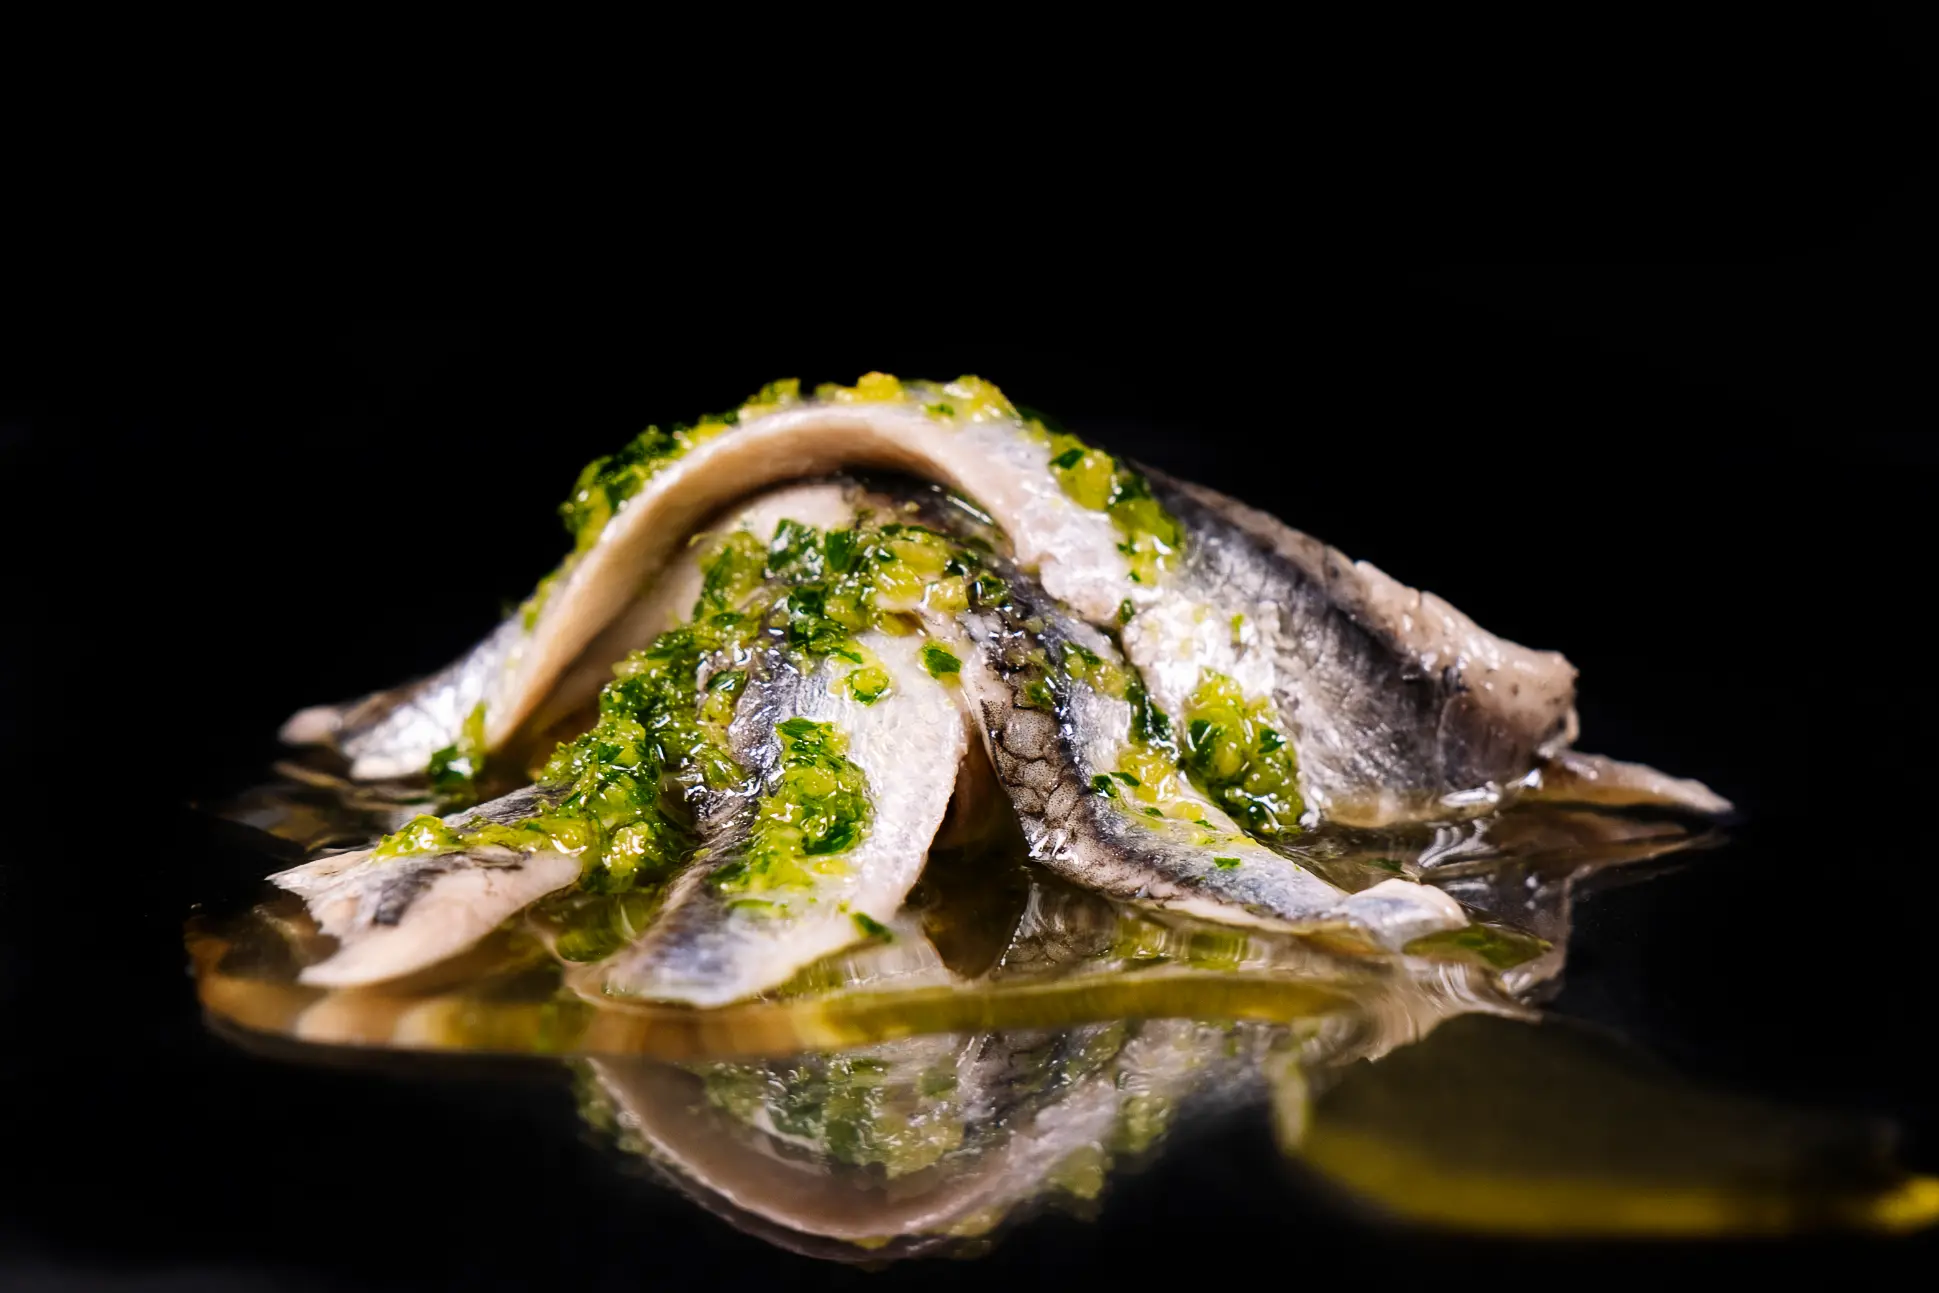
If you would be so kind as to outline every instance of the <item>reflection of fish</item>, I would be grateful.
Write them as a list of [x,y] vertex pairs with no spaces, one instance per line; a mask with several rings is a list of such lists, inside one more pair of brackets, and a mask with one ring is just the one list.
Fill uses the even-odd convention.
[[1086,1199],[1095,1196],[1114,1157],[1153,1146],[1190,1094],[1230,1094],[1219,1078],[1242,1075],[1254,1047],[1231,1044],[1258,1031],[1176,1020],[1054,1034],[993,1034],[937,1039],[771,1065],[703,1068],[699,1077],[646,1061],[590,1061],[587,1111],[670,1171],[675,1181],[736,1224],[813,1255],[856,1260],[900,1257],[986,1234],[1019,1209],[1059,1189]]
[[1002,956],[977,987],[1074,975],[1104,978],[1168,960],[1191,963],[1201,938],[1210,937],[1233,965],[1262,966],[1342,987],[1341,1008],[1292,1026],[1163,1018],[1137,1022],[1078,1018],[1054,1027],[927,1035],[781,1059],[672,1065],[645,1059],[595,1058],[585,1064],[581,1112],[660,1166],[677,1186],[738,1227],[796,1251],[836,1260],[885,1260],[926,1252],[985,1235],[1049,1198],[1095,1199],[1113,1170],[1154,1150],[1181,1121],[1256,1098],[1267,1079],[1382,1055],[1464,1012],[1516,1013],[1471,967],[1336,956],[1294,938],[1159,925],[1092,893],[1047,880],[1034,883]]
[[[731,731],[736,758],[754,779],[703,808],[702,846],[684,875],[675,881],[651,930],[596,969],[606,994],[719,1005],[783,982],[801,966],[886,928],[916,880],[949,801],[968,740],[959,704],[919,663],[920,639],[869,632],[858,638],[891,679],[890,693],[868,703],[855,699],[843,682],[855,666],[830,656],[804,672],[782,648],[764,648],[750,668]],[[865,776],[870,812],[865,832],[855,846],[825,855],[810,855],[779,880],[758,858],[757,827],[784,772],[781,748],[790,719],[829,725],[844,737],[845,755]]]
[[[1257,1098],[1265,1083],[1373,1057],[1416,1040],[1450,1016],[1473,1010],[1502,1014],[1513,1006],[1478,990],[1473,977],[1451,966],[1365,983],[1357,1008],[1301,1027],[1172,1019],[925,1037],[772,1061],[673,1066],[646,1060],[593,1059],[586,1064],[581,1112],[666,1170],[673,1182],[731,1223],[798,1252],[846,1261],[907,1257],[988,1234],[1035,1204],[1059,1197],[1095,1200],[1113,1169],[1151,1153],[1181,1122]],[[1018,931],[1019,960],[1040,968],[1056,959],[1076,926],[1096,929],[1110,905],[1094,897],[1069,895],[1078,910],[1045,911]]]
[[[1053,598],[1090,625],[1121,629],[1126,653],[1161,709],[1178,711],[1211,673],[1272,708],[1297,757],[1299,786],[1308,805],[1327,818],[1364,825],[1479,811],[1542,785],[1545,767],[1574,739],[1573,670],[1559,654],[1528,650],[1488,634],[1438,598],[1414,590],[1230,499],[1188,484],[1144,477],[1080,445],[1019,416],[994,388],[970,378],[944,387],[873,376],[858,387],[805,399],[772,391],[728,417],[633,449],[618,496],[591,469],[576,500],[601,520],[580,530],[581,547],[524,614],[511,618],[464,658],[430,679],[347,706],[303,711],[283,731],[290,742],[336,744],[360,778],[411,774],[460,736],[465,719],[483,704],[485,745],[501,748],[540,712],[570,712],[596,684],[602,639],[697,524],[727,501],[780,480],[859,465],[905,470],[970,496],[1003,533],[1011,558]],[[1712,812],[1724,804],[1700,787],[1610,765],[1593,781],[1562,768],[1548,793],[1610,792]],[[1124,497],[1158,517],[1165,536],[1124,537],[1111,510]],[[1059,474],[1098,468],[1085,484]]]

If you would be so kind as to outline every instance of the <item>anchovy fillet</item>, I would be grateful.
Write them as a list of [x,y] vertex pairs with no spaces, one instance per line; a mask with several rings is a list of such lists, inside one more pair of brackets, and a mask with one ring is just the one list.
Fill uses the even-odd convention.
[[1250,695],[1271,696],[1293,739],[1303,793],[1325,818],[1363,826],[1493,807],[1575,736],[1574,668],[1559,653],[1531,650],[1489,634],[1440,598],[1406,587],[1366,562],[1356,562],[1266,514],[1202,487],[1148,472],[1154,495],[1179,521],[1189,538],[1180,575],[1148,611],[1141,612],[1124,630],[1125,648],[1161,708],[1179,711],[1206,668],[1237,679]]
[[[300,971],[301,983],[332,988],[354,987],[396,978],[435,964],[469,948],[517,912],[579,878],[578,858],[549,849],[526,851],[489,845],[452,852],[380,859],[369,849],[327,856],[269,877],[272,883],[303,898],[322,932],[340,943],[333,955]],[[453,814],[443,820],[456,829],[486,821],[509,825],[550,807],[545,792],[529,787],[465,813]]]
[[1351,924],[1394,950],[1416,936],[1467,923],[1457,903],[1431,888],[1395,879],[1352,896],[1250,838],[1212,801],[1183,784],[1178,796],[1198,809],[1199,820],[1149,816],[1112,787],[1111,774],[1132,739],[1132,704],[1080,683],[1059,692],[1054,710],[1025,705],[1022,691],[1039,668],[1038,657],[1060,658],[1071,642],[1112,664],[1121,660],[1112,641],[1031,593],[1020,579],[1011,585],[1012,606],[969,613],[961,618],[976,647],[963,667],[963,680],[999,780],[1008,791],[1035,859],[1080,885],[1114,897],[1164,907],[1218,921],[1278,929]]
[[[917,879],[947,807],[968,742],[959,700],[923,670],[918,653],[922,640],[870,631],[857,640],[878,659],[892,681],[892,693],[868,705],[851,697],[842,684],[852,664],[838,658],[823,659],[805,671],[779,647],[762,650],[739,702],[729,737],[737,756],[754,775],[750,786],[724,795],[707,807],[698,857],[674,884],[650,931],[595,969],[605,994],[716,1005],[781,984],[805,964],[869,936],[869,925],[887,926]],[[867,777],[872,813],[866,835],[809,888],[747,893],[723,886],[717,873],[742,858],[749,845],[755,803],[776,781],[779,750],[776,728],[793,717],[834,724],[847,737],[847,755]]]

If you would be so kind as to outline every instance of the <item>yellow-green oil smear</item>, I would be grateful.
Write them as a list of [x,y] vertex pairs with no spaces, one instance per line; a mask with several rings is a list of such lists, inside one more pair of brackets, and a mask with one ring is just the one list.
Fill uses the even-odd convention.
[[[239,1026],[326,1043],[508,1053],[638,1055],[670,1060],[703,1060],[787,1056],[810,1050],[853,1048],[922,1035],[1012,1029],[1060,1028],[1115,1019],[1185,1017],[1288,1022],[1350,1011],[1355,1000],[1351,990],[1270,973],[1159,969],[1128,975],[992,985],[971,990],[944,988],[746,1003],[705,1010],[668,1006],[611,1006],[564,998],[537,1000],[447,992],[408,997],[371,989],[330,992],[289,983],[231,977],[203,960],[196,979],[203,1006]],[[329,1032],[317,1027],[313,1012],[326,1003],[333,1012]]]
[[1290,1154],[1358,1198],[1408,1222],[1468,1231],[1583,1238],[1775,1235],[1826,1229],[1913,1230],[1939,1222],[1939,1179],[1907,1174],[1890,1161],[1872,1122],[1772,1105],[1701,1088],[1604,1035],[1559,1020],[1532,1025],[1484,1015],[1446,1022],[1426,1039],[1371,1064],[1358,1064],[1315,1100],[1297,1072],[1283,1075],[1276,1100],[1280,1134]]

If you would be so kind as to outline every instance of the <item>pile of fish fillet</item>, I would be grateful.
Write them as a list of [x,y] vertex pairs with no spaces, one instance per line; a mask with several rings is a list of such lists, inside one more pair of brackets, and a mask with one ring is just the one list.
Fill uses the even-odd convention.
[[[1068,494],[1043,427],[982,382],[943,384],[879,382],[749,403],[723,429],[659,464],[529,605],[437,674],[348,703],[303,710],[284,726],[285,742],[334,749],[355,781],[410,779],[467,735],[496,766],[585,727],[615,664],[694,615],[703,580],[697,538],[744,530],[764,541],[785,521],[828,532],[883,514],[978,543],[1003,599],[912,608],[915,629],[856,635],[893,684],[874,704],[857,699],[834,660],[803,656],[777,631],[701,668],[695,686],[725,667],[746,671],[729,730],[741,777],[731,786],[684,785],[697,839],[689,859],[660,881],[644,925],[579,976],[605,998],[716,1006],[770,991],[816,960],[888,932],[951,814],[1012,814],[1033,861],[1067,882],[1155,913],[1274,931],[1339,930],[1391,954],[1471,919],[1446,892],[1400,875],[1361,885],[1329,860],[1410,832],[1476,822],[1535,799],[1717,816],[1730,805],[1698,783],[1575,750],[1574,669],[1562,655],[1505,642],[1445,603],[1223,494],[1125,463],[1175,525],[1178,541],[1145,567],[1109,514]],[[371,847],[332,852],[270,878],[302,899],[336,951],[302,970],[302,982],[340,989],[395,981],[461,954],[510,920],[581,885],[582,859],[566,848],[492,843],[397,855]],[[1194,803],[1190,820],[1150,815],[1108,785],[1136,722],[1132,698],[1074,681],[1025,697],[1037,663],[1094,659],[1136,682],[1140,702],[1177,716],[1206,675],[1225,677],[1269,712],[1292,749],[1304,814],[1299,829],[1252,834],[1182,776],[1177,793]],[[838,726],[867,783],[873,814],[866,836],[782,912],[733,901],[716,879],[746,845],[751,805],[776,784],[780,725],[798,717]],[[536,782],[443,818],[455,834],[531,818],[556,801],[561,788]],[[938,676],[922,660],[927,645],[944,646],[961,668]]]

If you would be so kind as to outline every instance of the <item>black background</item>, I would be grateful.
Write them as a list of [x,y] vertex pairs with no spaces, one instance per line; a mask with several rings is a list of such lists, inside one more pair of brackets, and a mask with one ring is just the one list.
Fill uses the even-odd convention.
[[[202,1030],[182,968],[178,919],[261,865],[200,829],[180,805],[243,783],[272,755],[275,726],[298,705],[352,696],[443,663],[489,627],[565,550],[553,507],[582,463],[645,425],[733,405],[766,379],[979,373],[1110,447],[1239,496],[1454,603],[1503,636],[1565,651],[1581,669],[1582,746],[1702,778],[1746,810],[1732,849],[1583,904],[1561,1010],[1618,1025],[1696,1074],[1902,1122],[1912,1162],[1939,1172],[1932,963],[1930,522],[1939,497],[1933,390],[1934,106],[1901,31],[1856,23],[1850,30],[1730,31],[1611,45],[1524,80],[1513,57],[1463,76],[1404,124],[1406,169],[1368,255],[1293,222],[1295,210],[1328,205],[1323,184],[1280,206],[1248,201],[1242,237],[1173,229],[1187,268],[1158,273],[1144,239],[1125,248],[1112,309],[1012,263],[926,275],[844,263],[728,293],[679,292],[621,312],[521,309],[487,322],[320,323],[311,318],[114,316],[22,328],[0,358],[0,446],[17,535],[5,722],[14,802],[0,893],[4,1185],[0,1281],[195,1287],[416,1285],[628,1287],[705,1270],[717,1282],[854,1277],[765,1250],[644,1183],[616,1184],[553,1073],[368,1075],[254,1059]],[[1601,1251],[1385,1238],[1290,1193],[1256,1124],[1182,1144],[1159,1169],[1115,1187],[1097,1224],[1050,1219],[1010,1238],[980,1265],[905,1269],[884,1279],[1066,1281],[1260,1253],[1405,1279],[1827,1258],[1877,1270],[1909,1246],[1849,1244]],[[1466,262],[1412,265],[1399,257],[1456,229]]]

